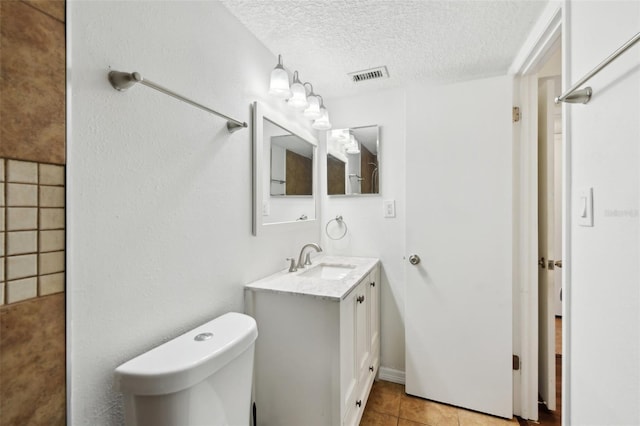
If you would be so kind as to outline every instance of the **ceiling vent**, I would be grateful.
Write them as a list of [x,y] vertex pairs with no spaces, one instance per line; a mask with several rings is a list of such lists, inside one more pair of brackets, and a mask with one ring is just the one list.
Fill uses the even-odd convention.
[[389,74],[386,66],[381,66],[375,68],[349,73],[348,74],[351,78],[353,83],[358,83],[369,80],[384,78],[389,78]]

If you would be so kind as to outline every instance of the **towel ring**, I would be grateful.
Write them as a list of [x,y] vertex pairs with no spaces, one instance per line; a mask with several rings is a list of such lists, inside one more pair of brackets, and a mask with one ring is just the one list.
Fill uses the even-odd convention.
[[[325,232],[328,237],[333,240],[339,240],[343,238],[347,234],[348,228],[341,215],[339,215],[329,221],[328,221],[325,227]],[[338,237],[334,237],[330,234],[328,229],[330,224],[335,221],[338,225],[342,225],[344,228],[344,232]]]

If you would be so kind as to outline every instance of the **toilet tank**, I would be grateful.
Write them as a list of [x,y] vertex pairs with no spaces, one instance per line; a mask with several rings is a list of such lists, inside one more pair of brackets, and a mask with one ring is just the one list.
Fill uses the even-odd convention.
[[119,366],[115,371],[116,386],[124,394],[126,426],[248,426],[250,421],[250,408],[254,347],[257,336],[257,327],[254,319],[246,315],[232,312],[221,316],[149,351]]

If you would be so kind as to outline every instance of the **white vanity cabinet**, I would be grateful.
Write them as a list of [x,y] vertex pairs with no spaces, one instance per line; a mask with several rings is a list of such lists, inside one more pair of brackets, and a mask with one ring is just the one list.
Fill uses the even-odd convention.
[[[361,263],[343,280],[342,294],[336,282],[323,282],[318,278],[312,285],[301,274],[297,286],[285,289],[274,282],[273,288],[263,280],[248,285],[245,291],[246,311],[256,319],[258,327],[255,355],[254,399],[257,411],[257,425],[294,426],[302,425],[309,426],[356,425],[360,422],[370,390],[379,367],[380,342],[379,301],[379,265],[377,259],[325,257],[321,262]],[[297,275],[284,275],[279,277],[295,281]],[[330,290],[321,296],[323,284]]]
[[373,381],[378,370],[380,349],[379,340],[379,301],[378,266],[372,270],[342,302],[340,307],[341,311],[340,335],[341,341],[341,373],[344,417],[341,424],[348,425],[357,425],[361,418]]

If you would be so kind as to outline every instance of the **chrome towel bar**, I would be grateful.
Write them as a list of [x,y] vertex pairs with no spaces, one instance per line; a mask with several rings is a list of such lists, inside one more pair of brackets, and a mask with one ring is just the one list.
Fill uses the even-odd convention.
[[110,71],[108,75],[109,81],[114,88],[119,91],[125,91],[132,86],[139,83],[182,101],[186,103],[227,120],[227,130],[231,133],[248,126],[246,122],[239,121],[209,108],[190,99],[176,93],[153,82],[144,78],[137,72],[129,73],[117,71]]
[[603,69],[610,63],[640,40],[640,32],[639,32],[623,45],[587,74],[562,95],[555,98],[555,103],[565,102],[570,103],[581,103],[585,104],[589,102],[593,92],[591,86],[580,90],[576,90]]

